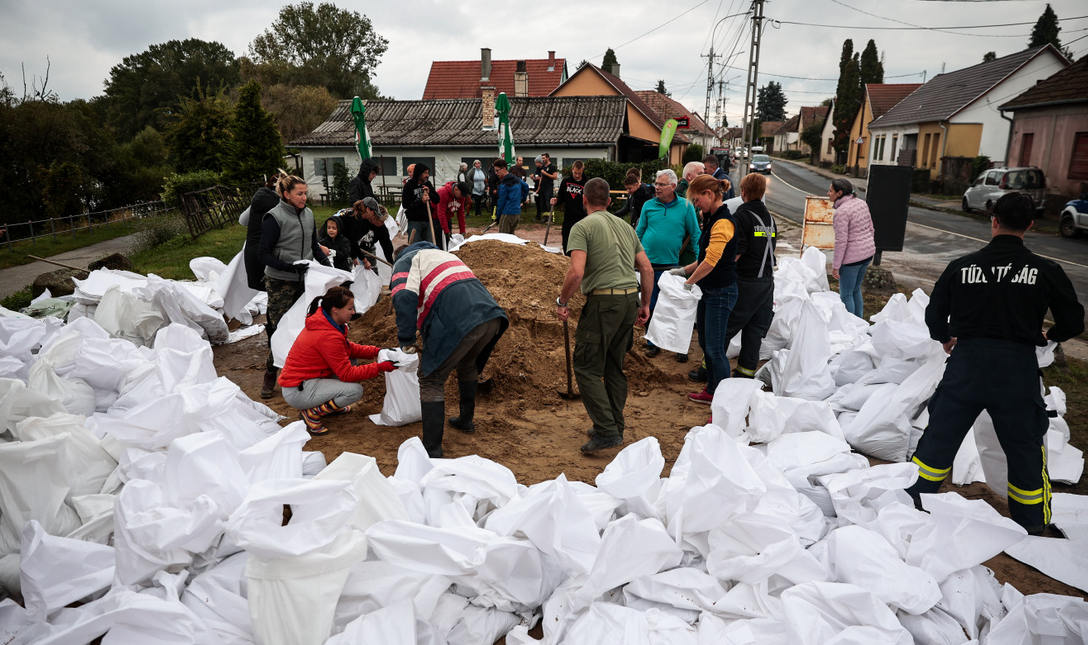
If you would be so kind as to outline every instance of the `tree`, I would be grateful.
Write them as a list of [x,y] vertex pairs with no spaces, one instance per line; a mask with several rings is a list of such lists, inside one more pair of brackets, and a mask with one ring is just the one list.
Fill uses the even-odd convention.
[[265,108],[273,115],[285,145],[290,145],[290,142],[313,131],[317,126],[324,122],[336,107],[338,101],[333,98],[325,87],[313,86],[292,86],[284,84],[277,84],[267,89],[264,101]]
[[843,163],[849,144],[849,133],[858,110],[863,99],[860,80],[860,57],[854,53],[852,40],[845,39],[840,58],[840,74],[837,85],[835,100],[835,133],[833,145],[837,153],[839,163]]
[[177,169],[181,172],[203,170],[222,171],[229,154],[232,142],[231,126],[234,120],[233,108],[222,91],[209,97],[201,93],[199,98],[184,98],[168,132],[167,140]]
[[814,160],[821,150],[823,142],[822,137],[823,123],[816,123],[805,128],[801,133],[799,137],[802,143],[809,146],[812,159]]
[[240,89],[239,99],[234,111],[230,156],[226,173],[228,178],[242,182],[254,181],[275,173],[285,153],[281,137],[271,114],[261,106],[261,85],[256,81],[251,81]]
[[1051,44],[1068,59],[1072,60],[1072,53],[1070,49],[1062,47],[1059,37],[1060,27],[1057,16],[1048,3],[1032,30],[1028,46],[1030,48]]
[[388,41],[375,31],[370,20],[357,12],[341,9],[330,3],[321,3],[315,7],[313,2],[305,1],[295,5],[286,5],[280,11],[278,19],[250,44],[250,52],[256,63],[283,66],[289,81],[299,84],[324,86],[335,98],[349,98],[356,95],[366,98],[378,98],[378,92],[371,82],[372,73],[388,47]]
[[612,48],[608,48],[602,60],[601,67],[604,71],[611,73],[614,67],[618,62],[614,51]]
[[126,57],[111,69],[105,92],[107,99],[106,109],[109,123],[126,140],[150,125],[161,129],[165,123],[167,115],[175,109],[183,97],[196,98],[200,92],[212,92],[235,86],[239,80],[238,63],[233,53],[224,44],[196,39],[187,39],[183,41],[174,40],[152,46],[142,53]]
[[782,91],[781,84],[771,80],[768,84],[758,90],[755,114],[760,121],[785,121],[785,107],[788,102]]
[[656,92],[666,96],[671,96],[671,92],[666,91],[665,83],[664,79],[659,79],[656,89]]
[[996,59],[996,52],[991,51],[984,54],[982,61],[983,63],[990,62]]
[[884,69],[876,46],[874,40],[870,39],[867,44],[860,57],[859,70],[863,94],[865,84],[880,84],[884,82]]

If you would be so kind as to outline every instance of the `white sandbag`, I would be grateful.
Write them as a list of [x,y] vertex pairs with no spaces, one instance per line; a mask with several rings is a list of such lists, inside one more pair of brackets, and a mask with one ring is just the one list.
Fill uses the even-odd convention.
[[16,427],[16,435],[23,441],[34,441],[65,435],[65,462],[62,467],[69,478],[70,492],[71,497],[97,494],[101,492],[105,483],[117,466],[117,461],[100,445],[100,441],[84,427],[84,417],[68,414],[55,414],[47,418],[33,417],[20,422]]
[[31,617],[29,612],[10,598],[0,599],[0,641],[6,645],[32,645],[43,639],[50,629],[49,625]]
[[0,556],[20,552],[23,525],[32,520],[37,520],[46,532],[52,535],[67,535],[80,525],[78,515],[65,501],[71,490],[66,452],[68,435],[63,433],[42,440],[0,443],[0,508],[4,509],[0,517]]
[[827,327],[814,306],[810,301],[804,301],[801,306],[800,316],[792,330],[789,346],[789,351],[778,373],[780,377],[774,388],[775,394],[812,400],[823,400],[835,390],[835,384],[828,365],[828,361],[832,355]]
[[689,351],[696,317],[696,311],[702,292],[697,285],[685,290],[685,279],[679,276],[663,272],[658,280],[659,294],[645,338],[658,347],[665,350],[685,354]]
[[411,570],[432,575],[455,576],[472,573],[483,561],[487,543],[497,536],[492,531],[471,527],[439,528],[401,521],[387,521],[372,526],[367,532],[369,547],[384,562]]
[[429,638],[438,645],[443,637],[448,645],[476,645],[480,643],[494,643],[521,621],[517,614],[501,611],[491,608],[478,607],[472,604],[462,604],[464,599],[451,593],[446,593],[443,598],[452,600],[449,604],[440,603],[434,619],[434,631],[423,635],[424,640]]
[[837,515],[852,523],[866,526],[875,519],[881,503],[880,499],[885,493],[894,491],[901,494],[900,499],[905,503],[911,500],[904,490],[917,480],[917,466],[909,463],[881,464],[868,468],[864,468],[818,477],[819,483],[828,489]]
[[26,364],[33,362],[32,354],[45,340],[48,328],[46,322],[27,317],[16,318],[0,316],[0,355],[11,356],[19,359]]
[[172,324],[159,330],[154,339],[154,364],[165,392],[172,392],[181,387],[211,382],[218,377],[214,364],[213,354],[210,344],[192,329],[181,325]]
[[[354,295],[355,310],[360,315],[367,312],[379,299],[383,284],[388,284],[388,281],[383,282],[381,277],[370,270],[365,269],[361,263],[353,269],[354,281],[350,289]],[[389,268],[382,264],[378,265],[383,268]]]
[[267,303],[267,295],[262,291],[258,291],[249,287],[246,266],[244,260],[245,244],[243,248],[231,261],[224,270],[220,271],[215,281],[215,289],[223,300],[223,311],[227,317],[236,319],[244,325],[252,325],[253,317],[259,310],[258,300]]
[[244,551],[225,559],[195,577],[182,594],[181,602],[213,632],[220,638],[223,645],[251,645],[255,643],[247,598],[247,579],[245,575],[245,568],[248,557]]
[[583,586],[574,595],[584,606],[591,603],[607,591],[640,577],[676,567],[680,563],[683,553],[660,522],[654,519],[638,519],[630,514],[614,521],[607,526],[601,538],[601,547]]
[[119,494],[115,514],[116,586],[145,584],[160,571],[167,570],[175,571],[190,566],[194,554],[206,551],[220,540],[224,526],[218,507],[210,497],[202,495],[184,509],[172,506],[158,483],[146,480],[135,480],[127,483]]
[[110,587],[114,577],[115,555],[113,547],[83,541],[48,535],[37,521],[31,520],[23,527],[20,572],[21,592],[30,617],[43,621],[54,611]]
[[352,528],[365,532],[371,525],[387,520],[409,520],[407,510],[390,483],[379,471],[376,460],[371,457],[348,452],[344,452],[316,476],[315,480],[326,480],[347,481],[352,483],[359,502],[350,521]]
[[148,346],[156,331],[166,324],[165,316],[153,303],[143,300],[132,293],[122,292],[118,286],[111,286],[104,294],[94,314],[94,320],[113,337],[127,340],[138,346]]
[[441,596],[451,587],[450,578],[413,571],[378,560],[368,560],[357,564],[353,567],[337,602],[334,622],[337,630],[343,630],[354,618],[403,602],[411,603],[419,620],[430,621]]
[[801,257],[801,264],[807,269],[810,276],[806,281],[805,286],[810,293],[821,292],[826,292],[830,290],[827,267],[828,261],[828,257],[820,249],[810,246],[803,251]]
[[754,584],[766,580],[773,575],[783,578],[793,584],[811,581],[822,581],[831,579],[829,572],[802,545],[797,535],[784,520],[755,513],[739,513],[709,532],[709,554],[706,561],[707,571],[718,579]]
[[747,426],[747,416],[752,402],[761,390],[763,385],[760,381],[752,379],[734,378],[730,378],[721,380],[716,390],[711,405],[712,416],[715,425],[722,429],[731,437],[739,437]]
[[1004,616],[1006,611],[1001,602],[1001,586],[997,581],[992,570],[982,565],[977,565],[951,574],[939,585],[943,596],[932,611],[941,611],[953,618],[970,639],[977,639],[988,631],[992,624]]
[[324,295],[330,288],[353,280],[353,275],[346,271],[322,265],[311,260],[304,277],[304,292],[281,318],[271,340],[271,349],[276,367],[282,367],[292,346],[304,327],[307,310],[313,299]]
[[90,272],[86,280],[72,279],[75,284],[74,296],[77,301],[87,304],[97,304],[110,287],[118,287],[121,291],[131,293],[137,288],[147,285],[147,277],[133,272],[107,269],[103,268]]
[[493,512],[487,518],[484,528],[503,536],[522,535],[532,542],[541,552],[553,558],[572,575],[588,573],[598,553],[601,543],[598,531],[590,512],[575,493],[564,475],[560,474],[554,481],[532,487],[525,495],[517,497]]
[[1036,569],[1050,577],[1088,593],[1088,538],[1082,538],[1063,540],[1055,540],[1050,538],[1027,536],[1020,542],[1004,549],[1008,555]]
[[818,431],[845,443],[845,437],[841,426],[829,404],[824,401],[811,401],[794,397],[777,396],[769,392],[757,392],[752,400],[748,416],[748,427],[746,431],[753,442],[767,443],[773,441],[784,433],[795,433]]
[[[418,371],[419,361],[418,354],[401,359],[401,366],[394,371],[385,373],[386,392],[381,413],[368,416],[370,421],[379,426],[402,426],[422,420],[419,390]],[[379,351],[377,362],[391,360],[394,350],[384,349]],[[401,354],[398,350],[396,354]]]
[[230,333],[223,316],[181,283],[160,278],[154,275],[149,275],[145,286],[135,288],[133,292],[136,296],[157,306],[163,313],[167,321],[188,326],[199,332],[213,344],[224,343]]
[[894,609],[901,610],[909,614],[919,615],[931,609],[940,599],[942,594],[935,579],[922,569],[908,565],[902,561],[894,548],[879,534],[858,526],[845,526],[831,533],[827,539],[829,554],[836,580],[872,589],[876,597]]
[[[332,633],[334,614],[337,600],[353,565],[366,559],[367,539],[357,530],[343,530],[333,540],[304,553],[287,557],[263,558],[251,551],[246,565],[247,587],[251,621],[257,642],[263,645],[323,645]],[[306,505],[305,501],[292,496],[291,509]],[[312,523],[304,518],[303,523]]]
[[986,640],[987,645],[1019,645],[1025,643],[1088,643],[1088,604],[1081,598],[1048,594],[1035,594],[1028,596],[1021,596],[1016,604],[1005,602],[1010,612],[990,632]]
[[796,645],[820,645],[824,643],[837,643],[914,645],[912,637],[896,618],[894,613],[868,590],[854,585],[832,582],[808,582],[785,590],[781,596],[789,643]]
[[167,503],[178,508],[187,508],[198,504],[201,497],[210,498],[215,504],[217,516],[223,522],[239,507],[246,495],[248,482],[239,462],[237,449],[218,432],[211,431],[179,437],[169,446],[163,470],[163,482]]
[[[306,554],[330,545],[342,534],[349,531],[349,523],[358,501],[350,481],[280,480],[260,481],[252,485],[242,505],[231,515],[226,528],[228,535],[238,545],[254,556],[269,560]],[[292,508],[292,520],[284,527],[282,514],[285,503]]]
[[766,450],[768,459],[786,478],[795,489],[813,501],[827,517],[835,516],[835,512],[830,492],[817,481],[822,476],[869,467],[868,459],[852,451],[847,443],[822,432],[809,431],[783,434],[768,444]]
[[58,368],[70,367],[82,342],[82,335],[77,331],[61,331],[54,336],[48,346],[42,348],[38,354],[37,361],[29,368],[27,387],[59,401],[69,413],[87,416],[94,414],[96,407],[95,391],[84,380],[77,377],[62,378],[56,373]]
[[343,632],[334,635],[326,641],[326,645],[355,645],[359,643],[373,642],[385,645],[417,645],[416,619],[414,607],[408,601],[386,607],[358,617],[346,626]]
[[[503,506],[520,491],[520,487],[512,471],[497,462],[472,455],[439,462],[421,478],[419,485],[422,491],[429,524],[433,526],[454,526],[463,522],[473,526],[493,509]],[[454,512],[455,508],[461,512]]]
[[254,484],[265,480],[298,479],[303,478],[302,461],[302,446],[311,439],[303,421],[297,421],[288,425],[269,437],[239,452],[238,459],[249,483]]
[[930,514],[923,515],[928,526],[912,531],[903,558],[906,563],[924,569],[940,582],[956,571],[976,566],[1021,541],[1026,534],[1025,530],[1009,518],[1002,517],[997,511],[983,500],[967,500],[955,492],[922,496],[922,505]]
[[697,630],[686,622],[655,609],[644,612],[609,603],[595,603],[570,627],[563,644],[590,643],[604,645],[697,645]]
[[67,412],[60,402],[48,396],[29,389],[23,381],[16,379],[0,378],[0,434],[7,432],[14,434],[16,426],[20,421],[32,417],[48,417],[54,414],[63,414]]
[[189,262],[189,268],[200,282],[216,282],[219,276],[227,269],[227,265],[217,258],[206,256],[192,258]]
[[595,485],[603,491],[620,498],[626,499],[640,496],[658,484],[666,461],[661,453],[659,442],[656,437],[649,436],[623,448],[595,479]]
[[21,380],[25,382],[29,375],[29,370],[27,365],[20,360],[12,356],[0,356],[0,378],[9,378]]
[[764,618],[744,619],[727,622],[716,615],[705,613],[700,618],[698,625],[698,645],[789,645],[784,626],[781,620]]
[[624,604],[629,607],[641,609],[664,606],[693,614],[696,619],[701,612],[712,611],[716,603],[725,595],[727,587],[718,579],[700,569],[685,567],[680,567],[636,579],[623,587]]

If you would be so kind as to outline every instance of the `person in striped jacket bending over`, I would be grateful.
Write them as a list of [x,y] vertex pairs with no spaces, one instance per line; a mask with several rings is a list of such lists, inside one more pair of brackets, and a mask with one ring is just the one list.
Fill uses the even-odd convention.
[[473,420],[479,376],[499,339],[509,325],[506,314],[468,267],[455,256],[439,249],[429,242],[418,242],[410,246],[398,248],[395,252],[391,288],[401,351],[416,353],[416,330],[421,334],[422,346],[419,375],[423,443],[430,457],[443,457],[442,440],[444,428],[444,383],[456,368],[460,403],[459,416],[449,418],[450,425],[466,433],[475,432]]

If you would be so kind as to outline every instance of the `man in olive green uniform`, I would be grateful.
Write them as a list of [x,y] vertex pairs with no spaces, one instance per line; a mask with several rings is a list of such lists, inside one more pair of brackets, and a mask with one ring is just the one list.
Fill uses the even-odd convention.
[[[649,317],[649,305],[654,281],[651,264],[632,228],[624,221],[606,211],[610,202],[608,182],[596,177],[585,184],[583,195],[585,211],[590,213],[571,230],[567,250],[571,256],[571,263],[557,301],[557,316],[565,321],[569,318],[568,300],[579,287],[586,298],[578,323],[573,365],[582,401],[593,424],[590,441],[580,448],[586,454],[621,445],[625,426],[623,414],[628,388],[627,378],[623,370],[626,353],[633,345],[633,324],[644,325]],[[641,278],[641,290],[635,274],[636,268]]]

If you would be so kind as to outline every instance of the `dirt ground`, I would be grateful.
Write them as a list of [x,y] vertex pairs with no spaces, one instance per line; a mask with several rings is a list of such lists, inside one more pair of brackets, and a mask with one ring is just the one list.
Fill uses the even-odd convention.
[[[563,324],[555,317],[554,301],[569,262],[566,257],[546,252],[532,244],[522,248],[499,242],[476,242],[463,248],[458,255],[476,273],[508,315],[511,324],[495,351],[481,378],[493,380],[493,389],[479,395],[476,413],[476,433],[469,436],[447,426],[444,439],[445,456],[454,457],[475,454],[507,466],[522,484],[529,485],[565,474],[567,478],[591,483],[617,453],[619,448],[588,456],[578,451],[591,425],[580,401],[563,399],[559,393],[568,390]],[[688,381],[687,372],[698,366],[702,356],[694,340],[688,363],[679,363],[670,351],[648,360],[642,353],[644,329],[636,328],[634,347],[627,355],[626,371],[630,382],[624,446],[651,435],[660,441],[667,477],[691,427],[707,423],[710,407],[687,401],[686,394],[702,386]],[[385,393],[383,378],[364,382],[365,394],[350,414],[326,419],[329,435],[312,438],[305,449],[322,451],[329,463],[345,450],[375,457],[384,475],[395,472],[397,449],[404,441],[421,433],[420,422],[401,427],[376,426],[367,417],[380,411]],[[217,372],[237,383],[249,396],[258,401],[267,348],[264,335],[214,349]],[[986,563],[1002,582],[1010,582],[1023,593],[1053,593],[1088,597],[1080,591],[1056,581],[1002,554]],[[350,339],[355,342],[384,347],[396,346],[396,332],[388,296],[384,296],[360,319],[350,324]],[[983,498],[1007,516],[1007,505],[982,483],[964,487],[950,487],[968,498]],[[284,401],[278,391],[266,404],[287,418],[284,424],[299,417]],[[446,390],[446,416],[457,415],[456,378],[449,379]],[[571,302],[571,349],[577,319],[583,299],[577,295]],[[543,226],[520,227],[518,234],[542,242]],[[784,230],[780,243],[786,249],[799,238],[799,230]]]

